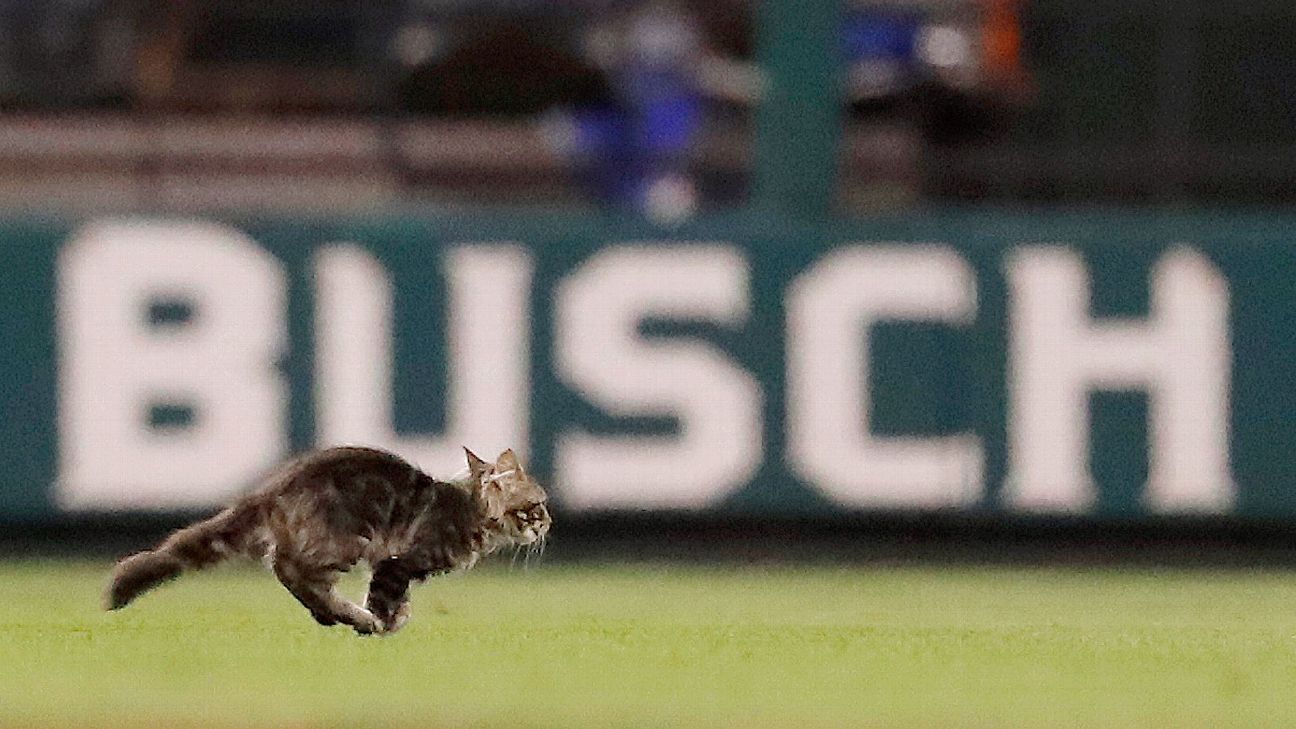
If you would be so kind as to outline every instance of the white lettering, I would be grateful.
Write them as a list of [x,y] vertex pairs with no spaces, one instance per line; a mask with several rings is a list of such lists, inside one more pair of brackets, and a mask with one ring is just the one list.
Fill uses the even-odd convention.
[[1083,263],[1075,253],[1063,247],[1035,247],[1015,252],[1008,263],[1012,318],[1010,356],[1009,473],[1005,489],[1006,503],[1023,510],[1084,512],[1097,496],[1088,461],[1089,433],[1088,395],[1091,390],[1147,389],[1150,397],[1150,475],[1144,500],[1156,512],[1221,512],[1232,506],[1235,490],[1229,471],[1229,406],[1230,356],[1227,283],[1206,258],[1186,248],[1169,252],[1157,263],[1151,277],[1151,312],[1146,321],[1111,319],[1094,322],[1089,317],[1089,288]]
[[710,345],[684,340],[641,337],[638,327],[647,316],[706,321],[732,327],[745,323],[749,309],[748,268],[740,252],[729,246],[699,244],[683,246],[623,246],[603,250],[563,283],[557,296],[556,352],[558,372],[583,396],[613,416],[670,416],[679,420],[679,434],[673,437],[599,436],[572,430],[561,436],[557,458],[558,481],[566,504],[585,509],[642,508],[695,508],[711,504],[748,482],[758,466],[761,453],[761,391],[755,379]]
[[869,327],[881,321],[935,321],[961,325],[970,323],[976,312],[975,274],[958,254],[944,247],[906,245],[844,248],[827,256],[790,285],[787,307],[788,450],[791,468],[840,503],[863,507],[943,507],[976,502],[983,494],[983,456],[979,438],[971,434],[937,437],[879,437],[869,433]]
[[[67,508],[133,508],[156,509],[206,506],[223,501],[284,455],[287,447],[285,431],[286,387],[275,366],[285,347],[285,279],[281,264],[240,232],[208,222],[102,222],[85,227],[61,252],[58,271],[59,389],[59,458],[58,501]],[[172,424],[152,417],[167,410],[181,418]]]
[[393,338],[391,283],[375,257],[355,245],[328,246],[317,253],[316,376],[317,437],[321,445],[355,443],[387,447],[435,474],[450,474],[462,469],[464,444],[486,455],[512,448],[524,454],[528,446],[530,385],[529,378],[530,334],[528,305],[534,263],[529,253],[518,246],[490,245],[459,246],[445,254],[449,320],[447,337],[449,380],[446,392],[447,426],[440,436],[405,436],[395,433],[392,416]]

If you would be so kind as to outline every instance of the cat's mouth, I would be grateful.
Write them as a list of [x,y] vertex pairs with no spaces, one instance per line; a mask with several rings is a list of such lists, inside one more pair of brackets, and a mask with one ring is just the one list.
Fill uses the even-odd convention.
[[512,529],[514,533],[514,540],[524,546],[532,545],[544,538],[549,530],[550,525],[547,513],[542,505],[526,510],[517,510],[512,521]]
[[506,540],[522,546],[530,546],[544,539],[549,530],[548,524],[523,521],[519,522],[505,519],[492,519],[488,521],[494,533]]
[[550,529],[548,521],[530,520],[521,523],[518,533],[518,541],[524,546],[534,544],[539,541],[544,539]]

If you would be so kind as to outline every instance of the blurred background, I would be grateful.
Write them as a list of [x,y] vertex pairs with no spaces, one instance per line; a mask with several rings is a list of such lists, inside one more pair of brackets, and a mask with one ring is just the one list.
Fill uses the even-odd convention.
[[[844,515],[878,529],[960,532],[967,521],[996,530],[1018,517],[1049,534],[1078,524],[1139,533],[1151,525],[1222,539],[1279,538],[1296,511],[1290,483],[1293,258],[1287,240],[1296,174],[1296,6],[1275,0],[1230,4],[1188,0],[854,0],[805,2],[698,0],[0,0],[0,207],[6,244],[6,432],[26,456],[0,491],[11,518],[34,524],[116,525],[128,514],[208,509],[235,488],[186,485],[185,475],[244,447],[211,433],[242,429],[203,399],[220,388],[139,373],[229,368],[236,389],[242,360],[166,358],[186,326],[228,351],[262,352],[276,374],[266,398],[244,405],[278,435],[225,481],[246,479],[288,453],[332,441],[365,440],[415,455],[443,452],[399,434],[438,433],[526,449],[567,514],[606,537],[636,518],[672,528],[702,513],[721,532],[732,517],[778,524],[788,542]],[[1107,323],[1159,352],[1133,364],[1061,371],[1045,355],[1049,321],[1073,324],[1077,350],[1102,349]],[[264,298],[240,299],[258,263],[200,263],[203,240],[223,250],[251,244],[275,258]],[[267,302],[268,340],[240,324],[201,333],[225,314],[208,298]],[[714,490],[694,497],[666,486],[676,470],[718,452]],[[1080,393],[1060,406],[1074,427],[1040,431],[1032,417],[1053,387]],[[474,425],[462,398],[494,390],[501,426]],[[663,340],[731,363],[689,370]],[[859,433],[838,452],[802,443],[844,426]],[[474,352],[498,352],[514,364],[471,378]],[[1047,470],[1022,451],[1035,442],[1076,468]],[[931,466],[887,471],[887,442]],[[489,287],[500,270],[521,299],[463,292]],[[455,327],[462,321],[507,332],[482,344]],[[626,278],[596,277],[627,248]],[[1175,435],[1166,423],[1188,412],[1198,435]],[[1052,303],[1026,280],[1037,273],[1042,287],[1076,292]],[[1202,468],[1219,477],[1205,486],[1173,487]],[[715,396],[722,416],[708,420],[696,402]],[[715,395],[709,379],[753,386]],[[798,296],[824,273],[824,296]],[[451,472],[449,460],[428,454],[427,468]],[[132,443],[157,453],[131,462]],[[113,320],[117,304],[144,314]],[[845,358],[843,373],[813,364]],[[963,292],[946,303],[931,288]],[[578,453],[605,464],[581,469]]]
[[64,0],[34,4],[12,0],[1,7],[2,204],[158,210],[253,206],[291,209],[305,205],[341,210],[384,204],[493,203],[615,207],[671,217],[747,204],[760,162],[756,129],[774,77],[802,74],[802,99],[831,93],[840,112],[814,133],[832,136],[833,200],[843,213],[862,213],[949,201],[1028,203],[1276,204],[1289,201],[1293,185],[1285,156],[1296,136],[1292,97],[1294,15],[1284,2],[1253,0],[1238,8],[1203,2],[1071,2],[1067,0],[846,0],[831,12],[831,30],[805,9],[763,11],[755,1],[637,3],[630,0],[422,0],[371,2]]

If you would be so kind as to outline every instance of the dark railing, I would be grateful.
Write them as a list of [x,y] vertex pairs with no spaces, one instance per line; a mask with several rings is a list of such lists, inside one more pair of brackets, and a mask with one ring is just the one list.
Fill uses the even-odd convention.
[[[201,199],[266,201],[255,191],[297,176],[304,200],[486,199],[568,203],[584,199],[565,160],[546,137],[540,117],[546,107],[607,92],[575,28],[623,4],[614,0],[407,2],[248,0],[87,0],[40,3],[0,0],[0,112],[0,205],[80,196],[109,206],[114,198],[147,207],[168,207]],[[1296,5],[1284,0],[1227,3],[1188,0],[872,0],[890,6],[1011,5],[1017,9],[1028,94],[980,134],[946,134],[935,126],[964,123],[977,110],[955,104],[913,115],[913,105],[849,115],[838,148],[837,201],[852,211],[911,202],[917,198],[1061,202],[1296,203]],[[753,109],[722,105],[711,114],[689,161],[704,191],[724,201],[743,200],[753,173]],[[751,60],[753,0],[689,0],[712,47],[729,57]]]
[[986,145],[932,146],[924,164],[929,190],[940,196],[1060,202],[1237,203],[1296,203],[1296,26],[1296,5],[1284,0],[1249,0],[1232,4],[1200,0],[1037,0],[1027,4],[1022,16],[1027,63],[1035,86],[1035,99],[1003,135]]

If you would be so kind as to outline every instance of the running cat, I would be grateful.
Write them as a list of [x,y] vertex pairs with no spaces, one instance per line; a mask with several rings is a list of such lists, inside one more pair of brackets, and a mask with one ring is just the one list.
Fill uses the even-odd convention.
[[[314,452],[288,463],[262,487],[215,516],[175,532],[155,549],[129,556],[117,564],[105,599],[109,610],[120,609],[146,591],[187,571],[205,567],[237,555],[262,560],[296,599],[323,625],[346,624],[362,635],[399,631],[409,617],[408,586],[437,574],[472,567],[480,556],[510,545],[540,546],[552,525],[544,489],[524,471],[512,450],[505,450],[492,465],[466,449],[469,474],[464,480],[439,482],[393,453],[363,447],[336,447]],[[337,577],[363,559],[372,567],[372,578],[362,607],[335,592]]]

